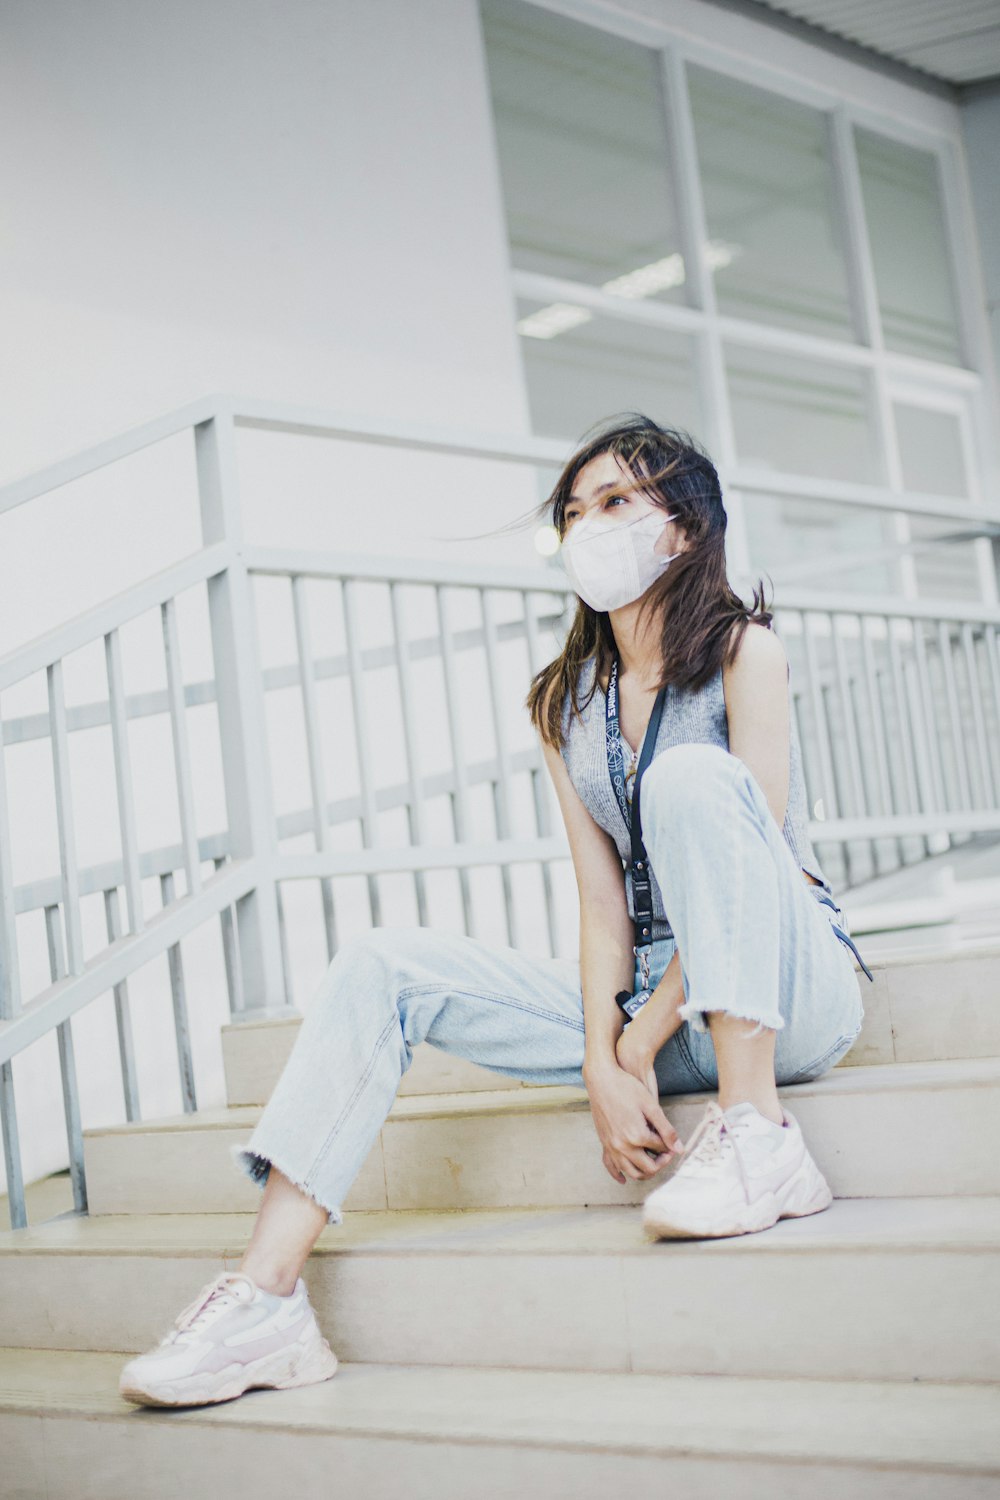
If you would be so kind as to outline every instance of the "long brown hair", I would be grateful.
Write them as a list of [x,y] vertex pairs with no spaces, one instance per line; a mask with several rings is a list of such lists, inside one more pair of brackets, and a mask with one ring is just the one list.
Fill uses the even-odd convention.
[[[734,658],[747,625],[753,620],[769,626],[773,613],[765,607],[762,578],[749,607],[728,583],[725,550],[726,516],[717,469],[698,441],[685,429],[661,426],[639,412],[603,421],[589,429],[535,516],[547,516],[562,539],[566,532],[565,509],[578,474],[595,457],[610,452],[626,470],[621,493],[637,490],[674,515],[689,544],[648,589],[638,610],[640,627],[648,612],[660,616],[662,669],[657,688],[671,683],[676,689],[697,689]],[[609,673],[616,646],[608,613],[595,611],[580,597],[560,655],[534,675],[525,702],[533,725],[546,742],[561,750],[563,708],[568,698],[578,716],[577,686],[581,667],[596,657],[595,681]]]

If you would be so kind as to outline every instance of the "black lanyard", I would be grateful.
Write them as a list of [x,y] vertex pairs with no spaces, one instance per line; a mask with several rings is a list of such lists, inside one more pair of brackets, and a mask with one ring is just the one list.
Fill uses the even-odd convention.
[[[667,691],[666,686],[660,689],[654,704],[641,748],[633,789],[631,808],[626,797],[623,754],[619,723],[618,696],[619,659],[616,655],[612,663],[606,700],[606,747],[609,775],[631,839],[631,870],[635,917],[635,942],[633,951],[639,960],[643,992],[649,991],[649,956],[652,945],[652,925],[653,919],[651,878],[641,834],[640,798],[641,778],[653,755]],[[645,993],[636,1005],[629,992],[621,991],[615,999],[630,1017],[649,996]],[[624,997],[633,1004],[630,1010]]]

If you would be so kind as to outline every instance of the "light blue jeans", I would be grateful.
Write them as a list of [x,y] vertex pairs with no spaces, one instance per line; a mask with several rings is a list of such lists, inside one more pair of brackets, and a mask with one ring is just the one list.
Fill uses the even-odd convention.
[[[305,1014],[293,1050],[249,1141],[231,1148],[232,1160],[262,1187],[272,1164],[327,1210],[329,1223],[342,1222],[341,1203],[377,1138],[417,1044],[423,1042],[525,1082],[583,1086],[584,1015],[579,961],[531,956],[508,947],[491,947],[471,937],[419,927],[380,927],[365,932],[342,944]],[[719,1009],[748,1020],[748,1033],[774,1028],[776,1080],[787,1085],[820,1077],[848,1051],[859,1032],[864,1015],[852,952],[833,929],[840,910],[817,901],[753,774],[742,760],[719,746],[698,743],[673,746],[657,754],[644,774],[641,791],[642,833],[674,935],[653,945],[649,986],[654,989],[679,945],[684,993],[680,1027],[656,1054],[655,1069],[661,1095],[718,1089],[718,1076],[706,1012]]]

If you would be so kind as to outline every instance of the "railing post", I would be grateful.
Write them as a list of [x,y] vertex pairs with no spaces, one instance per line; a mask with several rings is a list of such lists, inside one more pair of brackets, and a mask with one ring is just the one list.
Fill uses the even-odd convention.
[[20,981],[13,879],[7,797],[3,720],[0,713],[0,1020],[13,1019],[21,1010]]
[[277,836],[267,744],[264,692],[250,579],[244,561],[233,411],[222,404],[211,418],[195,425],[196,458],[203,541],[206,546],[226,540],[230,547],[227,569],[207,581],[215,671],[217,705],[232,857],[254,859],[258,875],[254,889],[236,905],[243,1003],[234,1020],[289,1014],[281,957],[276,880]]

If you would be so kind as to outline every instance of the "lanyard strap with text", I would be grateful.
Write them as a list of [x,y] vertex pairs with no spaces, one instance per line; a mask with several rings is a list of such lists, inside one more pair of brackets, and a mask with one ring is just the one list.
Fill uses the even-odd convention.
[[641,996],[633,996],[622,990],[616,997],[617,1002],[630,1018],[648,998],[651,943],[653,915],[651,876],[641,833],[640,798],[641,778],[653,755],[666,695],[666,687],[660,689],[650,716],[639,757],[630,808],[625,789],[624,764],[619,722],[618,691],[619,662],[616,655],[612,663],[606,700],[606,745],[609,774],[616,797],[631,838],[631,871],[635,918],[635,942],[633,951],[639,961],[642,990]]

